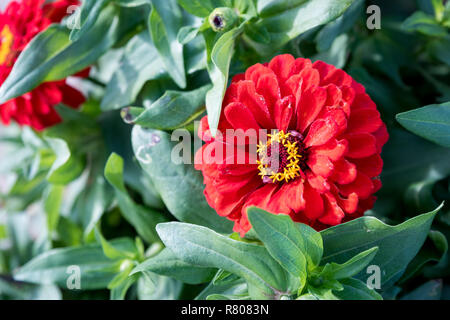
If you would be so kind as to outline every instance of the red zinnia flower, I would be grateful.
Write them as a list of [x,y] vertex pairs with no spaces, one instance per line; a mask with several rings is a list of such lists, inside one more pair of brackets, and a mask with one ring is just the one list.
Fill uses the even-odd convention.
[[[388,133],[375,104],[365,92],[364,87],[343,71],[321,61],[313,63],[308,59],[295,59],[290,55],[279,55],[266,65],[257,64],[247,69],[246,73],[235,76],[225,95],[220,122],[218,128],[221,134],[213,138],[210,133],[206,116],[202,119],[199,135],[206,142],[196,155],[196,169],[202,170],[206,187],[204,193],[208,202],[219,214],[235,222],[234,230],[244,235],[251,227],[246,214],[246,207],[256,206],[276,214],[288,214],[295,221],[305,223],[319,230],[358,217],[373,206],[375,199],[373,195],[381,186],[379,175],[382,169],[381,149],[388,139]],[[235,164],[235,155],[228,157],[225,151],[221,160],[214,163],[199,160],[216,155],[211,150],[226,142],[226,129],[262,129],[277,129],[276,133],[269,136],[266,143],[258,145],[257,159],[253,159],[249,152],[242,150],[242,146],[234,146],[236,153],[244,152],[249,164]],[[277,171],[271,171],[269,164],[276,158],[279,164]],[[271,155],[269,145],[278,145],[278,153]]]
[[[4,82],[10,73],[19,55],[36,34],[47,28],[52,23],[59,22],[66,15],[68,6],[77,4],[78,0],[59,0],[44,5],[45,0],[24,0],[11,2],[0,16],[0,86]],[[9,124],[11,118],[21,125],[29,125],[37,130],[41,130],[49,126],[59,123],[61,119],[53,107],[59,103],[63,103],[73,108],[77,108],[85,99],[81,93],[67,84],[65,80],[46,82],[24,95],[8,101],[0,106],[0,118],[4,124]],[[87,76],[86,71],[77,76]]]

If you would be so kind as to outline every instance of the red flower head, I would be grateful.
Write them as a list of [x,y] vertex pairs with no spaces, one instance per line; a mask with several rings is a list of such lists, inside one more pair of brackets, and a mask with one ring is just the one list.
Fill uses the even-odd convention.
[[[10,73],[19,55],[36,34],[47,28],[52,23],[59,22],[66,15],[68,6],[77,4],[78,0],[59,0],[44,5],[45,0],[23,0],[19,1],[12,1],[0,16],[0,86],[4,82]],[[11,118],[21,125],[29,125],[37,130],[41,130],[49,126],[59,123],[61,119],[53,107],[59,103],[63,103],[73,108],[77,108],[85,99],[81,93],[67,84],[65,80],[61,80],[42,84],[30,92],[0,105],[0,118],[4,124],[9,124]],[[85,72],[79,76],[86,76]]]
[[[276,214],[288,214],[294,221],[306,223],[318,230],[356,218],[372,207],[375,200],[374,194],[381,186],[379,175],[382,169],[381,149],[388,139],[388,133],[375,104],[365,92],[364,87],[343,71],[321,61],[313,63],[308,59],[295,59],[290,55],[279,55],[265,65],[257,64],[247,69],[245,73],[235,76],[225,95],[219,127],[219,132],[214,139],[209,130],[207,116],[202,119],[199,135],[206,142],[196,155],[196,169],[202,170],[206,187],[204,192],[208,202],[219,214],[235,222],[234,230],[244,235],[251,227],[246,214],[246,207],[256,206]],[[259,134],[256,156],[246,149],[251,144],[248,139],[243,143],[232,143],[234,151],[231,156],[225,151],[222,156],[217,153],[221,146],[230,144],[228,138],[230,129],[252,130],[270,129],[270,133],[263,143]],[[247,159],[245,164],[236,164],[239,155]],[[207,161],[211,156],[215,157],[215,161]]]

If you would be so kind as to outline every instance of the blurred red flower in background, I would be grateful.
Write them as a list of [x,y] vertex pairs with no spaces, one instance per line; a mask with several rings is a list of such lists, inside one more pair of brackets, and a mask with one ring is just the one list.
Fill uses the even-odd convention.
[[[21,1],[12,1],[0,15],[0,86],[4,82],[10,73],[18,57],[35,35],[47,28],[50,24],[60,22],[67,13],[68,6],[79,4],[77,0],[58,0],[44,5],[45,0],[25,0]],[[37,130],[41,130],[60,122],[61,118],[54,109],[55,104],[63,103],[73,108],[78,107],[86,100],[80,92],[67,84],[65,79],[59,81],[47,82],[42,84],[33,90],[19,97],[10,100],[0,106],[0,118],[4,124],[8,124],[12,118],[19,124],[30,126]],[[76,75],[82,77],[87,76],[88,69]]]
[[[257,64],[247,69],[245,73],[235,76],[226,92],[218,129],[221,134],[213,138],[209,129],[207,115],[202,119],[199,135],[206,142],[196,155],[196,168],[202,171],[206,187],[204,193],[209,204],[219,214],[235,222],[234,230],[244,235],[251,228],[246,213],[246,207],[256,206],[276,214],[287,214],[295,221],[305,223],[318,230],[356,218],[372,207],[376,198],[373,194],[382,186],[379,177],[383,164],[380,154],[381,149],[388,139],[388,133],[375,104],[365,92],[365,88],[345,72],[321,61],[313,63],[308,59],[295,59],[290,55],[279,55],[265,65]],[[199,160],[216,155],[211,153],[211,146],[226,143],[226,129],[277,129],[276,133],[269,135],[266,143],[259,144],[256,158],[252,160],[247,151],[235,145],[235,151],[247,153],[248,164],[236,164],[235,157],[229,157],[224,153],[223,158],[212,163]],[[279,162],[278,170],[273,170],[270,165],[275,159]],[[270,149],[275,143],[278,151],[272,155]]]

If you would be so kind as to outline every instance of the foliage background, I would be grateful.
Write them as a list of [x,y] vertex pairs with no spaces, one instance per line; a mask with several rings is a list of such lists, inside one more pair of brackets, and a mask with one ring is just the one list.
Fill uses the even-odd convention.
[[[255,250],[272,259],[261,245],[217,235],[196,225],[205,226],[220,233],[230,234],[230,225],[214,213],[202,198],[201,174],[188,167],[169,164],[171,144],[169,132],[182,126],[193,132],[192,122],[207,111],[210,116],[217,114],[229,70],[231,76],[255,63],[267,61],[276,54],[285,53],[323,60],[345,70],[364,86],[376,103],[388,128],[390,139],[383,151],[384,169],[381,177],[383,185],[374,208],[362,222],[333,228],[320,234],[324,254],[321,263],[341,263],[376,245],[379,251],[368,255],[386,272],[380,292],[385,299],[448,299],[450,295],[447,241],[450,233],[450,207],[446,202],[437,215],[433,210],[450,197],[450,73],[450,5],[438,0],[359,1],[333,1],[310,1],[312,10],[301,13],[294,28],[282,22],[303,6],[288,6],[285,1],[258,1],[267,5],[265,13],[232,30],[222,40],[210,29],[202,29],[202,20],[211,10],[202,8],[213,1],[166,1],[153,1],[152,11],[146,1],[104,0],[85,3],[80,12],[81,28],[70,31],[66,26],[54,27],[54,46],[63,49],[67,54],[52,52],[32,66],[40,69],[37,77],[28,76],[30,69],[24,61],[33,57],[33,46],[24,52],[9,80],[2,87],[0,98],[25,93],[41,82],[62,78],[92,64],[91,77],[76,84],[90,97],[79,113],[59,105],[64,122],[41,133],[12,125],[0,128],[0,297],[6,299],[130,299],[231,298],[236,299],[259,298],[267,287],[255,285],[248,273],[240,274],[241,267],[246,266],[276,287],[279,279],[270,280],[258,260],[239,260],[235,254],[245,256]],[[344,279],[327,278],[328,283],[316,285],[314,269],[308,269],[308,292],[317,298],[371,298],[353,279],[364,280],[363,263]],[[216,258],[212,263],[196,251],[188,256],[162,249],[180,240],[186,227],[186,242],[194,232],[217,252],[234,257],[234,264],[230,265]],[[375,2],[381,9],[381,30],[367,30],[365,8]],[[82,268],[81,290],[68,290],[66,267],[77,265]],[[241,23],[252,17],[251,1],[224,1],[242,9]],[[285,257],[274,257],[274,268],[284,275],[286,271]],[[314,254],[306,249],[286,253],[297,257],[311,258]],[[271,254],[272,242],[256,229],[257,236]],[[320,8],[325,3],[346,9],[344,14]],[[177,220],[195,225],[166,224],[156,228],[157,223]],[[391,230],[378,222],[395,225],[408,220],[406,224]],[[28,80],[19,84],[18,79],[26,76]],[[354,255],[337,255],[347,250]],[[357,234],[346,238],[345,231]],[[273,227],[284,221],[271,221]],[[430,213],[408,221],[426,211]],[[334,259],[327,259],[333,252],[337,254]],[[200,3],[198,9],[188,4]]]

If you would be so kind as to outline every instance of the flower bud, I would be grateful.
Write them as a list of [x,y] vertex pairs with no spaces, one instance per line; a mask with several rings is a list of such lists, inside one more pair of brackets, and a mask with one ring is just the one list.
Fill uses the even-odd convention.
[[237,14],[233,9],[225,7],[221,7],[213,10],[209,16],[209,22],[212,28],[215,32],[219,32],[228,30],[238,23],[238,18]]

